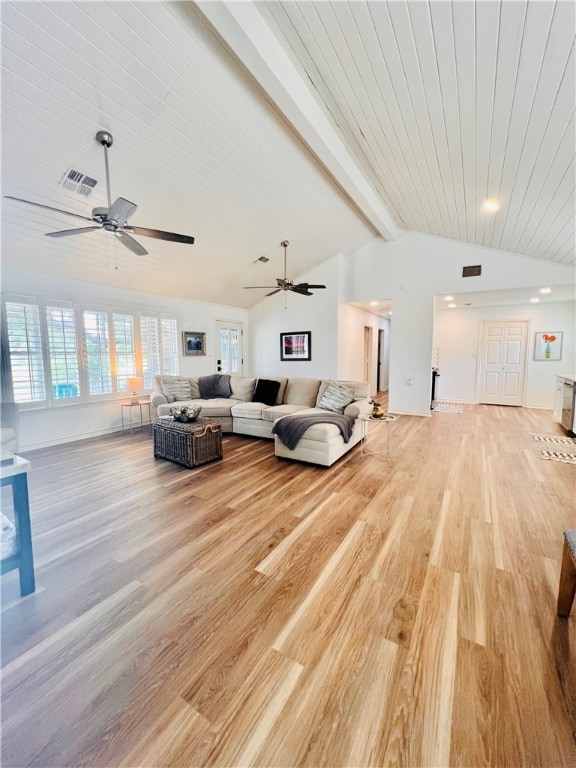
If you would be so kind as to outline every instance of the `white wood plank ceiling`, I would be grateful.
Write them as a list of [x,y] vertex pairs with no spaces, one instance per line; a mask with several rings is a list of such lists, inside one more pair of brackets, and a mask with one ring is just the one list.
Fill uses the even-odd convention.
[[[310,82],[357,159],[401,227],[568,264],[575,264],[575,175],[574,76],[575,2],[491,0],[385,2],[339,2],[265,2],[263,13],[290,54]],[[488,214],[481,208],[486,199],[498,200],[500,207],[496,214]]]
[[[192,2],[34,2],[2,2],[2,192],[90,216],[91,207],[105,204],[102,151],[93,138],[100,127],[115,135],[110,157],[113,198],[121,195],[139,204],[131,224],[195,235],[194,247],[140,238],[150,255],[138,258],[103,231],[54,241],[44,233],[75,226],[67,217],[3,199],[2,265],[133,289],[247,307],[262,299],[261,291],[243,291],[242,285],[269,284],[282,270],[281,239],[290,239],[289,272],[294,278],[339,251],[352,252],[376,235],[374,219],[349,189],[341,188],[208,23]],[[418,2],[257,2],[256,7],[331,122],[358,167],[398,226],[574,265],[574,4],[570,2]],[[88,201],[59,185],[70,166],[99,180]],[[480,208],[486,197],[499,200],[500,210],[489,217]],[[269,264],[254,263],[261,255],[271,258]]]

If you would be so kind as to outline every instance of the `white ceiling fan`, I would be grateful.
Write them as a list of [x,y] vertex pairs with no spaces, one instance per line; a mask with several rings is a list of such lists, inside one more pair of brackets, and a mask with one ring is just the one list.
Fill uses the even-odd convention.
[[96,141],[104,148],[106,181],[108,204],[107,208],[98,207],[93,209],[90,217],[12,196],[6,195],[7,199],[14,200],[94,223],[90,226],[46,233],[47,236],[56,238],[72,236],[101,229],[113,233],[122,244],[138,255],[145,255],[149,252],[133,238],[132,234],[185,244],[194,244],[194,237],[165,231],[129,225],[127,222],[137,209],[137,205],[120,196],[112,203],[111,198],[108,159],[108,149],[113,145],[113,138],[111,133],[101,130],[96,135]]
[[277,286],[245,286],[244,289],[273,289],[265,296],[270,296],[281,291],[291,291],[303,295],[311,296],[313,295],[309,289],[326,289],[325,285],[302,283],[295,283],[291,280],[287,278],[287,249],[289,242],[285,240],[280,243],[284,250],[284,278],[276,278]]

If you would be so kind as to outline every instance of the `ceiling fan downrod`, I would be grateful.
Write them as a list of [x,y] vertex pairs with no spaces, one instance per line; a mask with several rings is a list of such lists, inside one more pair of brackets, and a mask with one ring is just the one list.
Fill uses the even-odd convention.
[[106,183],[108,204],[109,210],[112,204],[111,195],[110,180],[108,158],[108,149],[113,145],[113,138],[112,134],[103,130],[97,132],[95,139],[100,143],[104,150]]

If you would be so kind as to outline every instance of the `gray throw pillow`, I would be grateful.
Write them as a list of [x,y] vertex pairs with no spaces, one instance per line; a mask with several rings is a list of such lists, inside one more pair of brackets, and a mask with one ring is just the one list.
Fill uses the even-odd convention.
[[337,413],[343,413],[346,406],[353,402],[355,393],[353,389],[333,383],[328,386],[317,407]]
[[215,374],[198,378],[198,383],[201,399],[222,398],[230,398],[231,393],[230,380],[230,375],[220,374]]

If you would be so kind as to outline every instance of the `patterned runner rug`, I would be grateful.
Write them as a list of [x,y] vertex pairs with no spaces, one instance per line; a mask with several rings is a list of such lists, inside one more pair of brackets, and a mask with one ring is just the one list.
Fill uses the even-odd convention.
[[537,443],[536,447],[540,449],[538,453],[540,459],[547,460],[557,461],[565,463],[576,464],[576,438],[571,438],[563,436],[532,434],[530,436],[533,442]]
[[439,402],[435,402],[432,410],[434,411],[446,413],[463,413],[464,409],[463,405],[456,403]]

